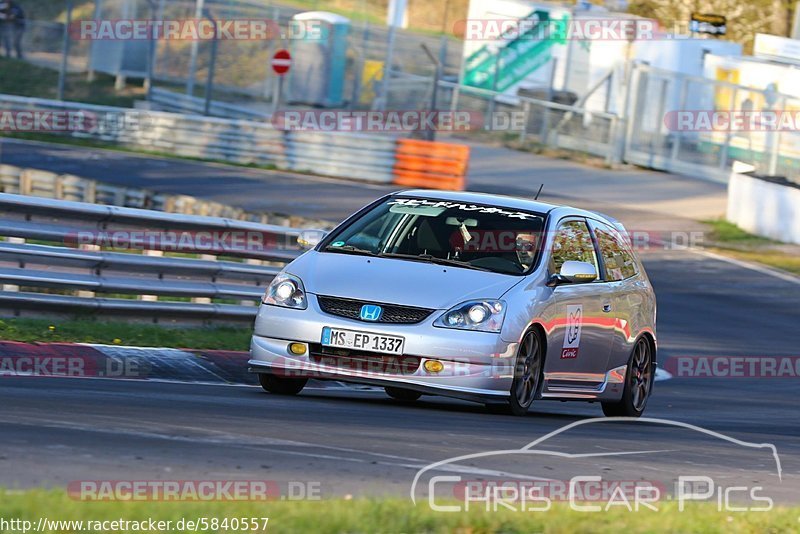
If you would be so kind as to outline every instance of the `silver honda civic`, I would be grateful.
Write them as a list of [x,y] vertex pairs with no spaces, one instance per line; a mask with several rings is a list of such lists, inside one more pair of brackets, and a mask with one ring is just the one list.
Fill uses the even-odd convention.
[[286,267],[267,288],[256,320],[249,365],[266,391],[290,396],[299,393],[310,378],[381,386],[394,399],[410,403],[423,395],[439,395],[483,402],[490,410],[522,415],[539,399],[598,401],[607,416],[641,416],[652,390],[656,364],[656,301],[652,286],[620,222],[597,213],[535,201],[485,194],[414,190],[388,195],[363,208],[327,234],[304,233],[299,240],[309,250]]

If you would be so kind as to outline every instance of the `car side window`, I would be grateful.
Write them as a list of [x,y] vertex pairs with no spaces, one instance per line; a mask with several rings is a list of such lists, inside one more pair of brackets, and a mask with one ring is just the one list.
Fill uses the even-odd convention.
[[385,235],[385,230],[389,225],[394,224],[402,215],[392,213],[388,211],[375,218],[365,218],[353,225],[354,231],[352,235],[348,238],[346,244],[373,251],[378,252],[382,244],[380,238],[381,235]]
[[549,266],[551,274],[556,274],[560,272],[562,266],[565,261],[581,261],[591,263],[599,273],[597,257],[591,235],[587,224],[583,221],[574,220],[561,223],[556,231],[553,241]]
[[627,244],[619,233],[603,223],[594,223],[595,235],[600,249],[604,267],[606,281],[620,281],[635,276],[638,272],[636,261]]

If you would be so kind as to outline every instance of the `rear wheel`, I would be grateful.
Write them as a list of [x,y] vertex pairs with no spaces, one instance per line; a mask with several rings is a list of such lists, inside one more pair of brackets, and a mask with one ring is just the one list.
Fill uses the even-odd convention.
[[386,393],[392,398],[399,401],[404,402],[413,402],[419,399],[422,394],[416,391],[393,387],[388,387],[388,385],[385,389]]
[[609,417],[640,417],[644,411],[651,392],[654,378],[654,360],[651,346],[647,339],[641,337],[635,346],[628,365],[622,399],[617,402],[602,402],[602,408],[605,415]]
[[308,380],[307,378],[291,378],[279,377],[269,373],[259,373],[259,383],[264,390],[270,393],[282,395],[296,395],[304,388]]
[[539,334],[534,330],[529,330],[521,342],[514,369],[514,377],[511,388],[509,401],[502,403],[486,404],[489,411],[495,413],[508,413],[518,416],[524,416],[540,392],[543,373],[544,353]]

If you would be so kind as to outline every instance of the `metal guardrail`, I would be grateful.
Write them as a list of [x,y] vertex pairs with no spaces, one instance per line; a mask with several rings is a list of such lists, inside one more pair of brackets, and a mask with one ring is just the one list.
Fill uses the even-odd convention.
[[27,310],[69,312],[87,311],[168,319],[179,317],[202,319],[252,320],[265,287],[285,263],[302,253],[296,240],[303,230],[225,218],[165,213],[150,210],[93,204],[0,193],[0,246],[0,309],[20,314]]
[[20,194],[54,199],[137,208],[189,215],[212,216],[243,220],[265,224],[276,224],[280,226],[329,228],[330,222],[280,214],[250,212],[233,206],[186,195],[177,195],[161,193],[152,190],[113,185],[69,174],[60,174],[43,170],[0,164],[0,193]]
[[272,165],[279,169],[334,177],[391,183],[396,140],[391,136],[344,132],[314,132],[278,130],[269,122],[217,118],[155,111],[121,108],[7,95],[0,95],[0,110],[19,111],[59,111],[81,113],[87,127],[62,133],[77,138],[91,139],[154,152],[166,152],[180,156],[221,160],[242,164]]
[[[148,101],[166,111],[201,115],[205,113],[205,99],[156,87],[150,89]],[[213,116],[253,120],[269,120],[271,114],[246,107],[217,100],[209,100],[209,114]]]

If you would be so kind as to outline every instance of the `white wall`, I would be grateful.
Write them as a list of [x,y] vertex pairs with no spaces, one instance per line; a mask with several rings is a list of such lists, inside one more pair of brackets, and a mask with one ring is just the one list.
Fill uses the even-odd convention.
[[733,173],[730,178],[728,189],[727,219],[746,231],[761,236],[785,242],[800,244],[800,188],[781,185],[744,175]]

